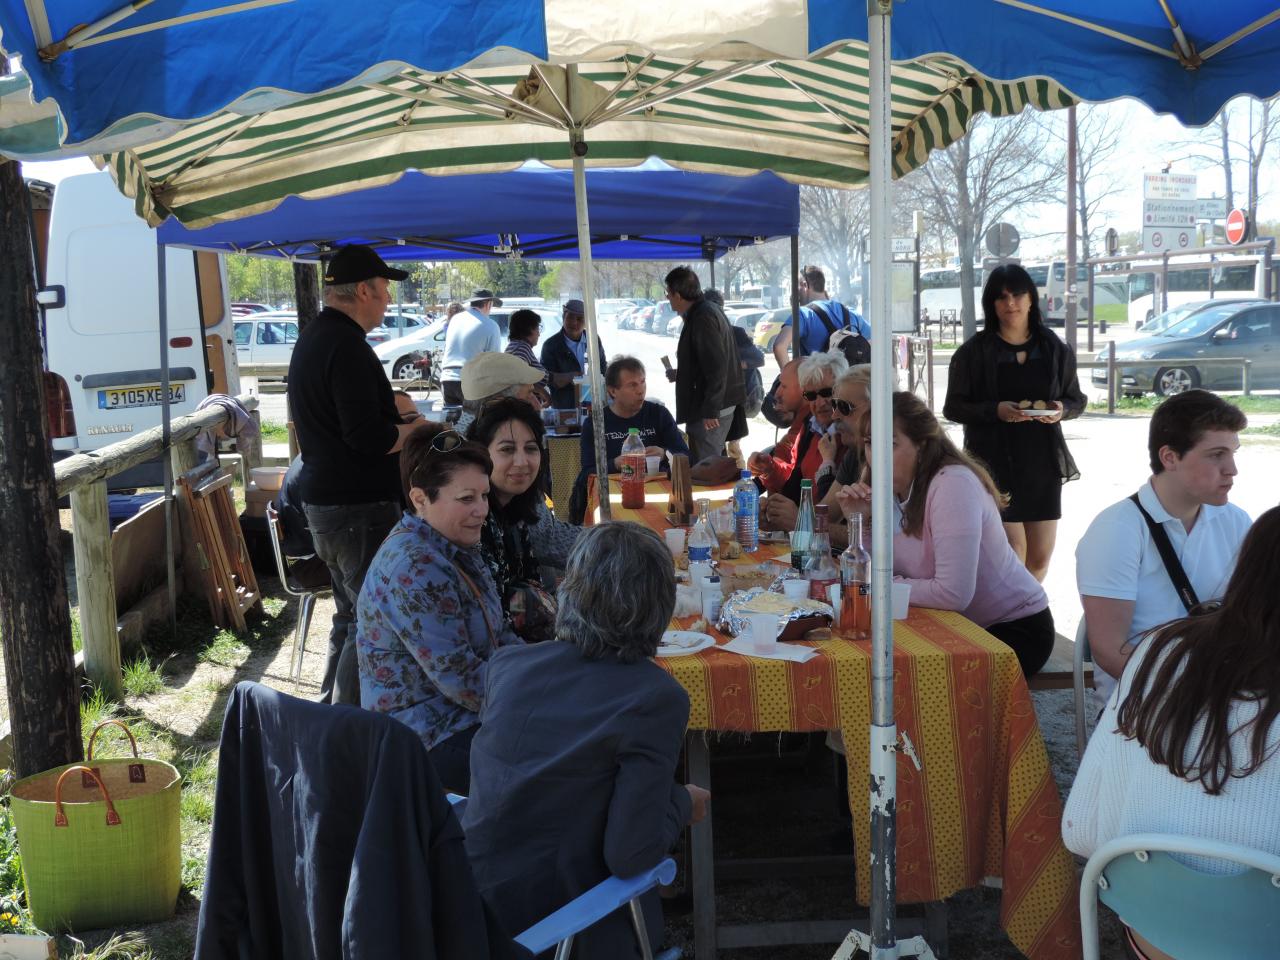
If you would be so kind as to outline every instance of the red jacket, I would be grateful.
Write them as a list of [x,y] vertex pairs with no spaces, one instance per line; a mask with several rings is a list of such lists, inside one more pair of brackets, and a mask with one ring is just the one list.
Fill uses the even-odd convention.
[[[810,415],[807,409],[796,414],[796,419],[770,456],[770,465],[760,476],[761,482],[767,492],[774,493],[782,491],[797,468],[796,457],[804,436],[803,431],[809,431]],[[813,479],[822,462],[818,435],[810,433],[807,447],[798,466],[801,479]]]

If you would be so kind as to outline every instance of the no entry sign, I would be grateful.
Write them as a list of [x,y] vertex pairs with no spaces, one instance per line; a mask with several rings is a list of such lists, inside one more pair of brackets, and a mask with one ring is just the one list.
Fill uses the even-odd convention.
[[1225,233],[1228,244],[1240,244],[1247,234],[1248,220],[1246,213],[1241,209],[1237,208],[1232,210],[1227,216],[1225,226]]

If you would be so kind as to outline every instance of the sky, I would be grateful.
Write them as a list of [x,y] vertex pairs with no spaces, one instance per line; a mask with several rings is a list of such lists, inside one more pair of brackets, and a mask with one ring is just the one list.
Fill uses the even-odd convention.
[[[1122,189],[1095,218],[1095,225],[1115,227],[1121,233],[1140,229],[1142,216],[1142,173],[1158,171],[1171,161],[1171,172],[1198,174],[1198,197],[1222,196],[1225,188],[1220,168],[1202,169],[1186,157],[1186,149],[1175,146],[1176,141],[1187,139],[1193,134],[1171,117],[1154,115],[1145,105],[1132,100],[1119,100],[1087,108],[1105,111],[1119,120],[1122,132],[1119,146],[1108,166],[1108,172],[1116,178]],[[1066,210],[1062,204],[1040,206],[1024,211],[1012,221],[1024,238],[1018,255],[1024,259],[1044,259],[1065,247]],[[92,172],[96,169],[87,158],[23,165],[24,175],[54,183],[72,174]],[[1272,145],[1263,169],[1259,216],[1261,220],[1280,220],[1280,192],[1266,196],[1266,183],[1275,179],[1280,145]],[[1236,198],[1238,205],[1243,203],[1240,187],[1242,176],[1238,172]],[[1243,134],[1244,116],[1242,111],[1239,125]]]

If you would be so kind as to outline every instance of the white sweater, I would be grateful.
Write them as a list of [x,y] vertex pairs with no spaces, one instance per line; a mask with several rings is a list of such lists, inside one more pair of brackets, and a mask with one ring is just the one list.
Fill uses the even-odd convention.
[[[1261,767],[1248,777],[1230,779],[1217,797],[1206,793],[1200,783],[1175,777],[1166,766],[1155,764],[1142,746],[1116,732],[1118,707],[1128,693],[1137,664],[1150,646],[1148,640],[1132,656],[1120,684],[1119,695],[1110,697],[1082,760],[1065,809],[1062,830],[1066,847],[1085,858],[1112,839],[1135,833],[1164,833],[1224,841],[1280,855],[1280,721],[1273,722],[1268,738],[1268,756]],[[1251,761],[1249,740],[1259,705],[1238,700],[1231,713],[1233,759],[1238,767]],[[1221,861],[1179,857],[1195,868],[1212,873],[1230,873],[1238,870]],[[1203,721],[1197,727],[1197,738],[1204,728]]]

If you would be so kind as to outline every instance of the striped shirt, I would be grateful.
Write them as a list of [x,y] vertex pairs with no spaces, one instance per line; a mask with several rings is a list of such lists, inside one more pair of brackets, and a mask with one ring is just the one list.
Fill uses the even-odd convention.
[[[545,371],[544,367],[534,353],[532,348],[527,341],[518,339],[511,339],[507,345],[504,352],[518,357],[537,370]],[[543,378],[535,385],[544,386],[548,383],[544,372]]]

